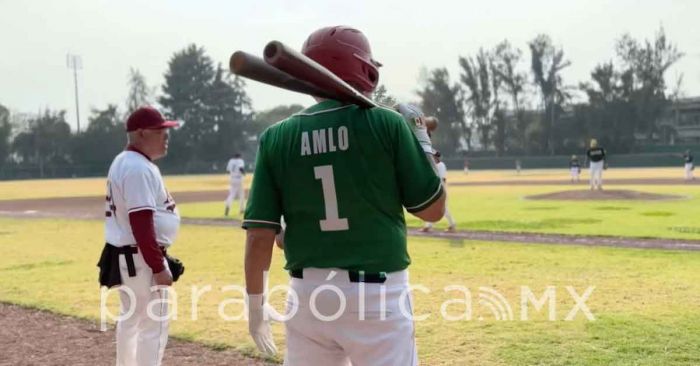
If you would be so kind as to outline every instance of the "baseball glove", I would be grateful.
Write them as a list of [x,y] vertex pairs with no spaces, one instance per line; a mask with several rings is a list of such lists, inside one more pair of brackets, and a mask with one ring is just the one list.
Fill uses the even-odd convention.
[[171,272],[173,280],[175,283],[184,272],[185,270],[184,264],[179,259],[168,254],[166,254],[166,259],[168,263],[168,266]]

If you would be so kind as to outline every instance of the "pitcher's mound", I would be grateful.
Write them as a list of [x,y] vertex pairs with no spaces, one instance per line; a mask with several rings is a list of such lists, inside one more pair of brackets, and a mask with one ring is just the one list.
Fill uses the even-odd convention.
[[597,190],[593,191],[589,190],[569,190],[524,197],[527,199],[538,200],[582,200],[584,201],[591,200],[667,200],[684,199],[684,196],[665,194],[660,194],[628,190]]

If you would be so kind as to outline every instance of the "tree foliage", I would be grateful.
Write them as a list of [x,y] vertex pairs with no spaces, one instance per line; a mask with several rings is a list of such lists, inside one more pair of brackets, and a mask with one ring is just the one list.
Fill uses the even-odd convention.
[[[638,143],[659,143],[669,132],[669,126],[660,127],[673,99],[679,94],[681,78],[670,89],[665,80],[669,70],[684,55],[667,37],[662,27],[651,39],[638,40],[625,33],[616,42],[612,59],[602,61],[591,70],[590,79],[578,84],[578,90],[588,98],[584,102],[572,103],[572,88],[564,83],[562,73],[571,63],[560,46],[555,46],[547,34],[539,34],[528,43],[529,62],[520,49],[505,40],[490,48],[482,48],[475,54],[457,58],[461,73],[456,83],[452,81],[446,68],[421,69],[417,94],[425,114],[437,116],[441,123],[433,137],[435,146],[448,157],[475,147],[499,154],[547,154],[580,152],[590,138],[596,138],[612,152],[631,152]],[[168,63],[159,95],[155,89],[148,86],[144,76],[135,68],[130,68],[124,116],[114,103],[90,112],[88,129],[72,135],[63,111],[44,110],[37,115],[11,113],[0,104],[0,167],[5,162],[4,171],[16,165],[36,166],[43,177],[47,166],[108,166],[110,161],[125,145],[124,117],[140,106],[158,103],[166,117],[179,120],[183,126],[172,131],[169,153],[162,164],[179,172],[204,171],[219,162],[223,163],[236,152],[253,157],[259,134],[267,127],[304,108],[299,105],[282,105],[255,113],[243,79],[234,76],[211,59],[202,47],[192,44],[173,54]],[[398,102],[381,84],[371,97],[377,102],[390,107]],[[66,174],[74,174],[75,169],[65,169]]]
[[[463,72],[460,76],[460,79],[466,88],[466,96],[465,101],[470,107],[470,114],[480,138],[482,149],[486,150],[492,145],[492,134],[497,120],[503,121],[502,116],[499,111],[500,107],[499,92],[502,80],[495,70],[494,59],[494,55],[481,49],[475,57],[459,57],[459,63]],[[503,125],[501,125],[499,131],[501,139],[497,142],[501,143],[497,148],[501,153],[503,149]]]
[[462,91],[458,83],[452,84],[447,69],[443,68],[438,68],[430,72],[423,88],[417,92],[422,100],[422,108],[425,114],[435,116],[440,120],[439,127],[433,135],[433,145],[444,154],[449,155],[453,154],[461,148],[463,143],[469,146],[471,138],[471,130],[464,118]]
[[378,86],[376,90],[373,93],[372,98],[375,102],[385,106],[393,106],[397,104],[397,99],[390,95],[386,87],[383,84]]
[[71,134],[70,127],[65,119],[65,111],[52,111],[47,109],[42,113],[35,117],[29,119],[24,130],[17,135],[13,141],[12,148],[17,155],[20,161],[39,166],[40,176],[44,177],[45,172],[44,169],[47,164],[57,165],[70,163],[70,152]]
[[304,109],[303,105],[295,104],[290,105],[282,105],[258,112],[254,114],[252,125],[248,132],[252,136],[259,136],[265,129],[273,124],[283,120],[292,115]]
[[565,60],[563,49],[554,46],[550,37],[545,34],[540,34],[529,43],[531,54],[531,66],[534,82],[539,89],[544,107],[543,115],[541,121],[542,127],[542,145],[548,153],[554,154],[554,141],[553,130],[557,115],[562,109],[562,105],[570,96],[563,84],[561,73],[562,70],[571,65],[571,61]]
[[153,104],[153,97],[154,91],[148,87],[144,76],[136,69],[132,67],[129,72],[128,81],[128,85],[129,89],[126,104],[127,109],[125,114],[129,114],[141,106]]
[[235,151],[245,151],[247,136],[246,132],[250,124],[252,113],[250,100],[245,91],[243,80],[237,77],[233,78],[219,66],[214,68],[212,59],[206,54],[204,49],[193,44],[182,50],[175,53],[169,62],[169,68],[165,75],[165,83],[162,88],[163,95],[158,99],[170,117],[181,121],[182,126],[172,133],[171,151],[166,159],[166,163],[175,165],[184,163],[213,162],[225,160]]
[[664,29],[660,28],[657,33],[654,40],[637,41],[628,34],[624,34],[618,41],[616,47],[616,53],[622,64],[623,71],[631,88],[630,101],[634,108],[635,116],[638,120],[636,131],[647,135],[647,139],[651,141],[657,130],[657,122],[662,113],[664,108],[668,106],[667,88],[664,76],[668,69],[684,55],[666,37]]
[[126,137],[125,127],[116,105],[110,104],[104,109],[92,109],[87,129],[74,137],[72,147],[72,161],[76,164],[88,164],[96,166],[103,165],[105,170],[111,161],[126,145],[127,140]]
[[0,104],[0,166],[2,166],[8,158],[11,150],[11,144],[12,126],[10,122],[10,113],[8,109]]

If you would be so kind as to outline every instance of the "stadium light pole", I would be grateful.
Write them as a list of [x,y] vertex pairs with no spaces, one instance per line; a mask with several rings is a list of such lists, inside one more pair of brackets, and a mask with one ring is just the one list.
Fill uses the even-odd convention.
[[77,132],[80,133],[80,127],[79,104],[78,87],[77,74],[77,70],[82,68],[82,64],[81,57],[78,55],[67,54],[67,66],[73,69],[74,79],[75,100],[76,106],[76,114],[77,128]]

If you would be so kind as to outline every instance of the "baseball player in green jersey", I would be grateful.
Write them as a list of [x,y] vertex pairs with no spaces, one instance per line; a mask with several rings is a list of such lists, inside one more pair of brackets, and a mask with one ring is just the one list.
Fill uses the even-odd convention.
[[[284,242],[286,266],[291,276],[285,323],[287,342],[285,365],[416,365],[417,361],[407,268],[411,261],[407,249],[404,209],[423,220],[436,221],[443,217],[445,196],[441,182],[433,169],[412,129],[426,128],[423,123],[408,124],[395,110],[379,107],[366,109],[332,100],[321,100],[317,104],[268,128],[260,138],[253,181],[243,223],[247,233],[245,265],[250,334],[261,352],[274,355],[276,348],[271,336],[264,291],[264,272],[269,269],[276,234],[280,229],[280,216],[286,221]],[[358,30],[346,27],[328,27],[314,32],[303,45],[302,53],[319,63],[367,96],[377,87],[379,62],[373,61],[368,40]]]

